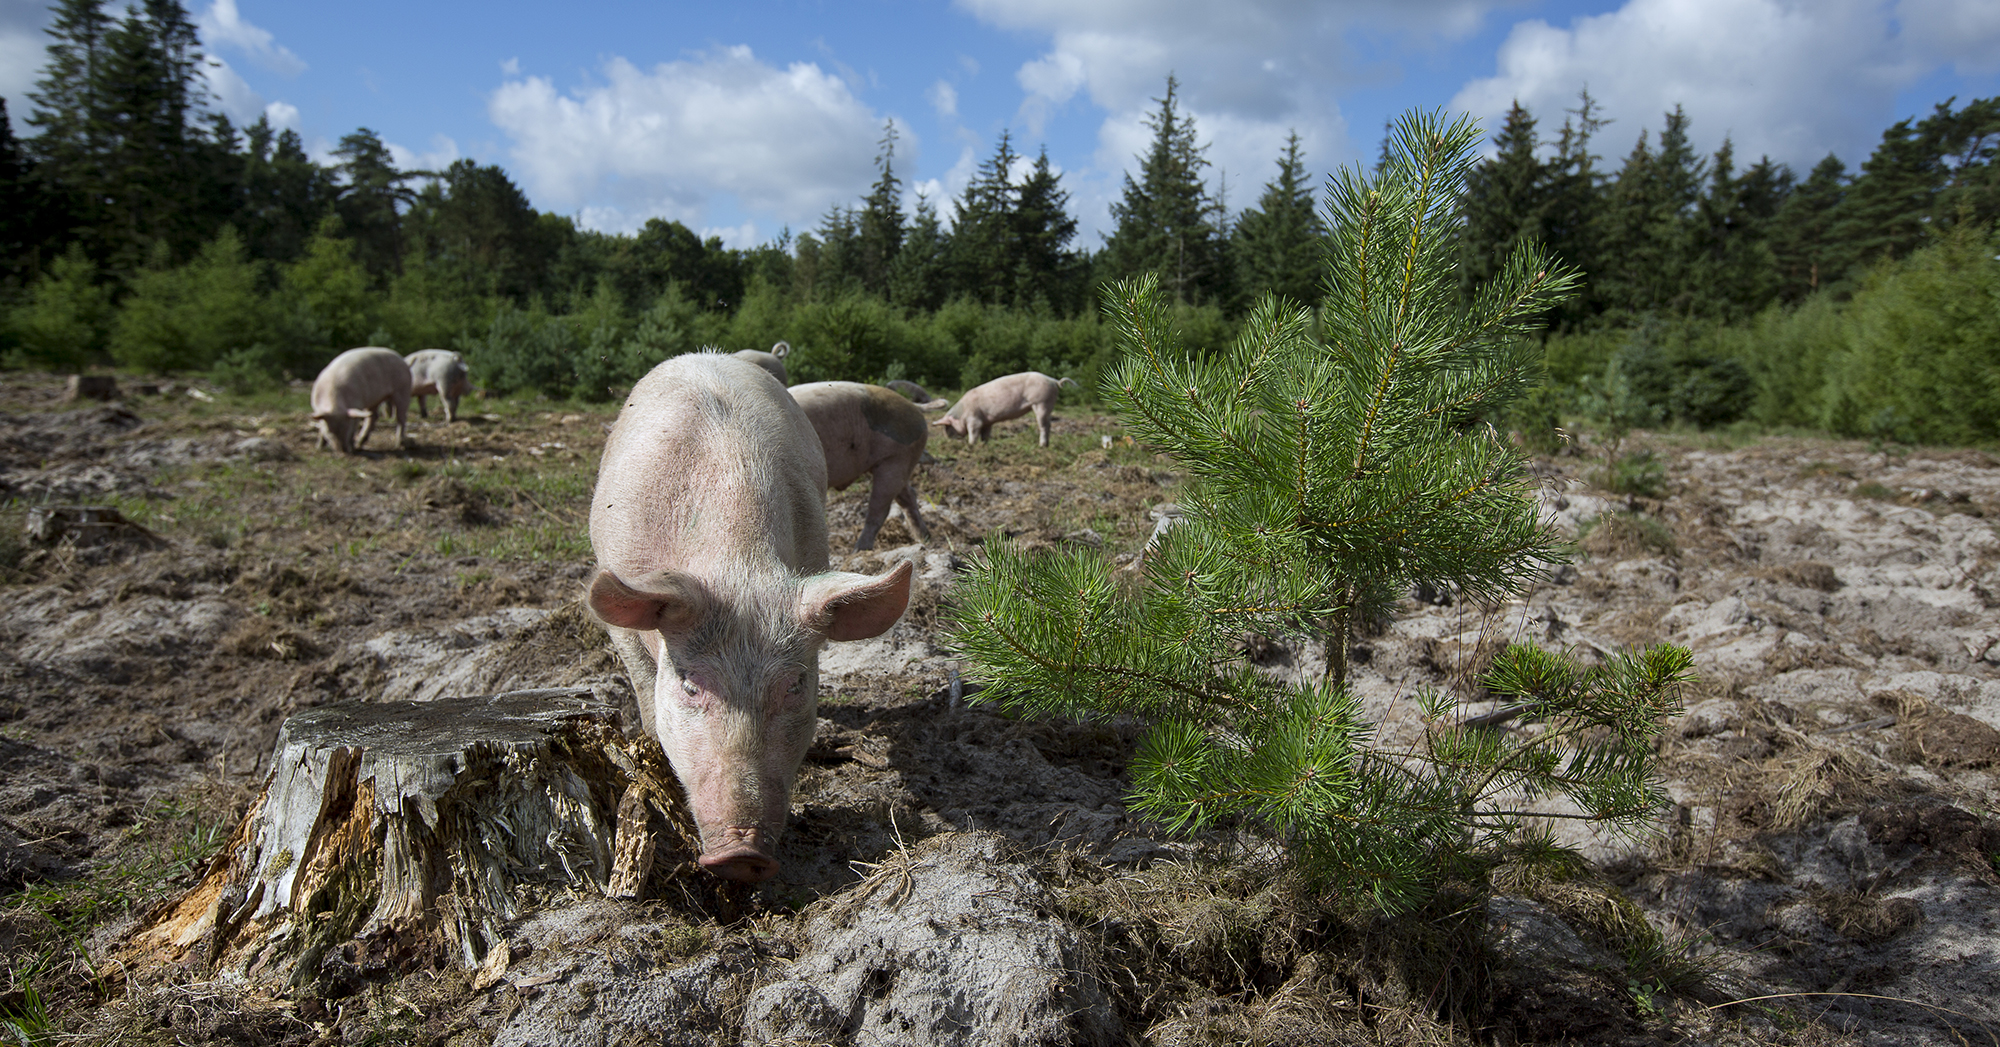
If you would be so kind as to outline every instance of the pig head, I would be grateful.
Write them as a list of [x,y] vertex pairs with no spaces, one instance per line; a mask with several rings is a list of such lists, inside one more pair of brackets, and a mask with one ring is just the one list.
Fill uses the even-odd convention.
[[591,510],[590,533],[598,567],[588,589],[587,604],[604,625],[632,680],[645,729],[659,740],[685,790],[701,836],[701,864],[723,878],[755,882],[777,874],[776,848],[788,816],[792,787],[816,725],[818,652],[825,641],[874,637],[894,624],[908,604],[912,572],[907,562],[878,576],[829,571],[823,496],[826,472],[818,440],[802,410],[775,379],[753,364],[718,354],[690,354],[661,363],[635,386],[607,441]]

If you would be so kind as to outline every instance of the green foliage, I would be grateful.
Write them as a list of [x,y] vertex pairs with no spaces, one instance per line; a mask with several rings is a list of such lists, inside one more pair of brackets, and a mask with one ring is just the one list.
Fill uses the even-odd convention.
[[[1154,280],[1148,277],[1109,289],[1104,305],[1126,351],[1103,385],[1134,436],[1174,457],[1187,471],[1182,521],[1145,558],[1142,584],[1126,585],[1100,550],[1024,552],[994,541],[962,582],[950,618],[950,640],[994,684],[981,694],[1021,712],[1138,716],[1149,724],[1133,769],[1135,806],[1180,830],[1240,822],[1272,833],[1307,874],[1398,910],[1448,880],[1478,875],[1487,854],[1538,818],[1576,817],[1633,827],[1664,802],[1652,774],[1653,738],[1689,665],[1686,652],[1662,648],[1587,671],[1531,647],[1510,650],[1487,683],[1543,729],[1503,734],[1462,724],[1448,695],[1424,695],[1427,730],[1419,750],[1385,749],[1343,677],[1351,623],[1383,613],[1390,598],[1415,581],[1452,585],[1476,601],[1511,595],[1556,557],[1555,537],[1541,525],[1519,453],[1470,417],[1500,410],[1523,391],[1535,369],[1525,330],[1576,284],[1523,243],[1467,311],[1458,307],[1452,217],[1476,133],[1468,122],[1412,115],[1400,121],[1376,176],[1347,169],[1332,180],[1324,342],[1314,337],[1311,315],[1266,297],[1231,345],[1190,353]],[[1242,661],[1237,644],[1244,632],[1322,640],[1328,666],[1320,679],[1292,686]]]
[[162,263],[135,276],[132,293],[118,312],[110,342],[110,353],[120,365],[138,370],[167,371],[208,368],[233,351],[269,338],[273,310],[259,290],[258,266],[246,258],[242,242],[231,226],[227,227],[186,266],[169,267]]
[[40,280],[31,285],[25,301],[9,315],[8,325],[16,346],[4,362],[9,366],[35,366],[61,370],[81,368],[100,359],[107,345],[113,317],[110,289],[98,283],[98,270],[79,246],[74,246],[51,264]]
[[1271,293],[1299,304],[1314,304],[1319,296],[1318,279],[1322,269],[1323,230],[1314,209],[1311,180],[1305,170],[1297,133],[1289,135],[1276,180],[1267,184],[1257,206],[1238,217],[1229,244],[1236,269],[1235,282],[1237,293],[1250,297]]

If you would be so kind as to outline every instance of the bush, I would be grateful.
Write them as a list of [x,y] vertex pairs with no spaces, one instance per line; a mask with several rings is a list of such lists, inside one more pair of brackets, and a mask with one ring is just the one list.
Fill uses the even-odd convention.
[[168,267],[158,254],[154,266],[138,273],[132,283],[132,292],[117,314],[110,342],[111,355],[120,365],[144,371],[205,370],[231,352],[272,338],[274,310],[258,290],[259,266],[245,258],[244,246],[233,228],[227,227],[186,266]]
[[24,301],[9,314],[8,325],[16,345],[4,362],[9,366],[33,366],[59,370],[77,370],[96,362],[104,355],[114,314],[110,289],[99,284],[97,267],[73,244],[66,254],[54,260],[42,277],[31,286]]

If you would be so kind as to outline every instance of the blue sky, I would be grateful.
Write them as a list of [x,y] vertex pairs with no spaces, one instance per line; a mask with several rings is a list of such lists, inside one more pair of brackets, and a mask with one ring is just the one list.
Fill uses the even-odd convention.
[[[1289,132],[1297,130],[1314,174],[1373,156],[1386,122],[1410,107],[1463,109],[1494,124],[1517,97],[1552,131],[1586,85],[1613,121],[1597,144],[1613,165],[1677,102],[1687,108],[1697,146],[1712,151],[1728,135],[1741,162],[1766,154],[1803,172],[1830,151],[1857,168],[1888,124],[1947,99],[2000,96],[2000,4],[1992,0],[1020,0],[680,3],[276,3],[269,0],[189,0],[209,54],[218,106],[244,122],[261,113],[300,132],[318,155],[361,125],[379,132],[406,167],[437,167],[461,157],[502,165],[539,208],[572,215],[589,227],[625,232],[658,215],[743,247],[813,227],[830,206],[852,204],[867,190],[885,121],[898,129],[897,171],[910,189],[948,206],[1006,128],[1029,157],[1046,145],[1091,248],[1108,228],[1107,208],[1149,136],[1143,122],[1173,72],[1232,210],[1253,204]],[[0,91],[21,134],[46,42],[47,5],[31,0],[0,0]]]

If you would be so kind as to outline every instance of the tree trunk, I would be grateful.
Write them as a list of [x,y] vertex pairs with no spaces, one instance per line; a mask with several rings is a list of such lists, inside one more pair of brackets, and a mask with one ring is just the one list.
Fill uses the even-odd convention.
[[129,974],[192,964],[208,975],[229,968],[255,981],[300,985],[318,978],[364,978],[377,971],[505,963],[501,926],[524,910],[565,890],[636,898],[651,882],[707,895],[713,880],[693,864],[695,835],[678,784],[652,738],[626,739],[616,712],[582,690],[556,689],[416,703],[345,703],[299,713],[282,725],[265,788],[197,887],[144,920],[121,958]]

